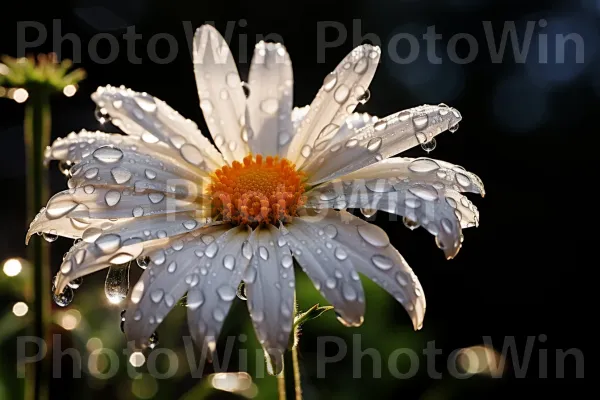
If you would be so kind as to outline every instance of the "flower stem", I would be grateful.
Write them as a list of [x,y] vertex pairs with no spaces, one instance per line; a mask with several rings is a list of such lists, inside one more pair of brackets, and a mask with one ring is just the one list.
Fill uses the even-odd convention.
[[281,373],[277,375],[278,396],[278,400],[286,400],[285,376],[285,375],[284,371],[283,369]]
[[298,355],[298,348],[297,344],[292,347],[292,353],[293,367],[294,377],[295,399],[298,400],[302,400],[302,396],[301,377],[299,362]]
[[[30,89],[30,98],[25,107],[24,135],[27,169],[27,220],[31,221],[48,199],[48,181],[43,163],[44,151],[50,140],[51,120],[49,97],[49,91],[44,86]],[[33,270],[34,314],[34,336],[45,341],[47,347],[50,343],[50,310],[51,312],[49,289],[51,285],[49,270],[49,250],[47,244],[42,240],[38,239],[32,241],[28,248],[28,257]],[[48,352],[41,361],[32,364],[32,370],[28,371],[27,376],[32,382],[26,382],[26,399],[48,400],[48,393],[50,365],[51,358]]]

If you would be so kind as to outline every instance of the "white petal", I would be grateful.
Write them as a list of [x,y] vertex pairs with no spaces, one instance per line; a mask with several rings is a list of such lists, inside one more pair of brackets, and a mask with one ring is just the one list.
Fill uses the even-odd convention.
[[100,88],[92,94],[92,98],[100,108],[110,114],[112,123],[128,134],[141,137],[142,141],[150,143],[162,142],[172,147],[178,151],[183,159],[196,166],[205,165],[208,169],[212,170],[223,165],[224,161],[221,155],[200,131],[195,123],[183,117],[162,101],[145,93],[139,93],[123,87],[119,88],[109,86]]
[[[421,285],[412,270],[400,254],[390,243],[386,233],[380,228],[353,216],[345,211],[328,210],[314,216],[307,216],[295,219],[291,226],[295,226],[299,220],[311,228],[313,238],[317,236],[325,238],[325,243],[330,242],[338,246],[343,246],[353,267],[359,272],[365,275],[391,294],[398,301],[402,304],[409,314],[415,329],[421,329],[426,307],[425,299]],[[351,279],[356,280],[357,275]]]
[[240,160],[248,154],[249,148],[246,142],[242,140],[242,131],[246,100],[237,69],[232,55],[226,42],[216,29],[209,25],[204,25],[197,30],[194,38],[193,51],[194,69],[201,107],[207,124],[215,143],[223,155],[226,161],[230,163],[235,160]]
[[354,49],[325,79],[322,87],[311,104],[310,109],[296,133],[288,150],[287,158],[299,166],[303,164],[315,148],[319,148],[327,144],[354,109],[366,92],[376,70],[380,57],[380,48],[365,44]]
[[458,252],[461,246],[462,238],[461,226],[458,214],[455,209],[454,199],[448,201],[445,192],[445,187],[440,184],[421,180],[413,172],[412,176],[402,178],[362,179],[349,180],[345,181],[337,180],[321,185],[307,193],[307,207],[322,208],[364,208],[380,210],[395,214],[402,215],[408,219],[417,222],[436,237],[436,242],[443,250],[447,258],[453,258]]
[[[250,234],[248,227],[238,226],[219,236],[214,235],[212,241],[207,241],[207,235],[202,238],[206,246],[203,257],[198,261],[199,279],[198,283],[193,285],[195,278],[190,278],[190,287],[188,291],[188,325],[193,338],[197,344],[208,350],[208,356],[214,353],[217,339],[228,311],[236,295],[237,288],[242,279],[242,275],[248,265],[252,252],[246,243]],[[204,267],[206,271],[206,275],[201,274]]]
[[[107,146],[99,148],[70,169],[71,178],[68,183],[70,188],[84,187],[89,185],[93,187],[116,186],[122,189],[128,188],[138,193],[156,191],[192,201],[203,194],[206,185],[210,180],[210,175],[200,169],[165,156],[161,153],[152,152],[149,154],[137,148],[133,150],[126,147]],[[103,158],[105,153],[118,155],[118,158]]]
[[272,224],[267,227],[257,228],[253,233],[253,241],[254,255],[244,277],[247,296],[247,304],[258,339],[269,356],[275,369],[274,374],[278,374],[283,368],[283,355],[288,346],[289,337],[292,329],[295,310],[294,298],[295,286],[293,263],[289,249],[287,245],[278,241],[279,231]]
[[335,307],[339,321],[348,326],[360,326],[363,322],[365,307],[364,296],[362,285],[354,268],[356,259],[352,256],[354,250],[346,245],[355,243],[340,242],[339,229],[336,225],[320,224],[320,220],[299,218],[295,218],[292,223],[282,229],[283,237],[287,242],[295,258],[320,292]]
[[136,290],[130,297],[125,317],[125,331],[128,341],[135,341],[135,348],[141,349],[145,347],[149,338],[177,302],[188,290],[191,284],[197,284],[202,279],[206,279],[198,268],[203,253],[207,246],[201,238],[205,235],[219,235],[224,233],[229,227],[224,225],[206,227],[194,233],[199,236],[185,235],[177,245],[165,250],[161,249],[149,255],[151,261],[136,285]]
[[67,254],[62,263],[58,280],[56,284],[57,293],[61,291],[68,282],[114,264],[123,264],[135,259],[157,247],[166,247],[170,241],[175,241],[174,237],[197,230],[210,221],[205,218],[198,217],[193,213],[178,213],[173,215],[136,218],[132,218],[115,222],[107,221],[88,227],[82,234],[82,241],[76,244]]
[[403,179],[407,178],[429,183],[443,185],[445,189],[449,189],[459,192],[470,192],[485,195],[485,190],[481,179],[473,173],[465,170],[462,166],[456,165],[448,162],[425,157],[415,158],[394,157],[376,163],[338,178],[343,181],[357,179],[363,179],[367,180],[371,179],[392,178]]
[[293,101],[293,75],[291,62],[288,54],[284,46],[278,43],[266,43],[262,41],[256,45],[249,73],[249,82],[250,94],[248,100],[248,118],[253,134],[249,141],[250,148],[253,153],[273,156],[278,155],[283,157],[287,154],[287,150],[292,138],[293,132],[291,117]]
[[352,172],[397,154],[414,146],[431,140],[440,133],[458,124],[462,117],[458,111],[445,105],[436,106],[424,105],[388,116],[358,130],[343,143],[328,143],[321,153],[325,160],[323,164],[314,163],[305,169],[309,177],[309,184],[317,184]]
[[207,203],[195,202],[194,200],[180,199],[168,196],[161,192],[155,191],[137,193],[127,188],[117,187],[93,187],[93,191],[85,186],[62,191],[56,194],[49,200],[44,212],[47,218],[53,220],[65,217],[76,219],[115,219],[145,216],[160,214],[167,214],[185,211],[207,211],[211,206]]

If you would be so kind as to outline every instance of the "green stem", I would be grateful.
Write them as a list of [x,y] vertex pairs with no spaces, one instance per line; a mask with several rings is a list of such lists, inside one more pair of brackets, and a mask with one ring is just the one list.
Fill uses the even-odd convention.
[[299,362],[298,355],[298,348],[297,342],[292,348],[293,371],[294,375],[294,379],[295,399],[298,400],[302,400],[302,396],[301,377]]
[[281,373],[277,375],[278,396],[278,400],[286,400],[285,376],[285,375],[284,371],[283,369]]
[[[31,222],[41,208],[45,205],[49,195],[48,180],[43,163],[44,151],[50,140],[51,120],[49,93],[45,87],[35,87],[30,90],[30,96],[25,109],[24,134],[27,168],[27,221]],[[27,382],[25,391],[27,399],[48,400],[48,393],[50,365],[50,314],[51,308],[49,290],[51,283],[50,277],[49,252],[47,244],[41,239],[32,240],[28,248],[28,257],[33,270],[34,316],[34,335],[44,340],[48,349],[46,356],[39,362],[32,364],[32,370],[28,371],[27,376],[34,382]]]

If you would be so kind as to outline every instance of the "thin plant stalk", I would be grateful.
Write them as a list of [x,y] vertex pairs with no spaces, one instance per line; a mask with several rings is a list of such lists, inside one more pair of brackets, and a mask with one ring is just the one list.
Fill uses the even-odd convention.
[[292,356],[293,366],[294,382],[295,400],[302,400],[301,374],[300,370],[298,354],[298,347],[296,343],[292,348]]
[[284,371],[285,367],[277,376],[278,397],[279,400],[286,400],[285,376],[285,375]]
[[[30,90],[30,98],[25,105],[24,136],[26,153],[27,173],[27,220],[31,221],[47,200],[49,192],[48,178],[43,163],[44,150],[49,145],[51,128],[50,94],[47,88],[41,87]],[[32,267],[34,301],[33,305],[34,325],[34,336],[43,340],[48,347],[51,342],[50,337],[50,320],[51,308],[49,291],[51,286],[49,258],[49,249],[46,242],[40,238],[32,241],[28,248],[28,257]],[[40,362],[32,363],[31,370],[27,372],[27,376],[31,381],[26,384],[25,392],[27,400],[48,400],[50,364],[49,347],[48,352]]]

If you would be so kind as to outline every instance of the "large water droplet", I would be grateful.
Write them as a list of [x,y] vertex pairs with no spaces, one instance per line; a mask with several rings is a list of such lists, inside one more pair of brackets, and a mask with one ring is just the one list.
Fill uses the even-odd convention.
[[393,264],[392,260],[391,260],[385,256],[381,255],[374,255],[371,259],[371,260],[376,267],[382,270],[388,270],[392,268]]
[[260,105],[260,109],[264,112],[270,115],[272,115],[276,114],[279,107],[279,105],[277,99],[273,98],[270,98],[263,100]]
[[224,286],[220,286],[217,290],[217,293],[220,299],[228,302],[233,300],[236,296],[236,292],[231,286],[227,285],[222,285]]
[[187,300],[187,305],[190,309],[194,310],[200,306],[204,303],[204,296],[203,296],[201,291],[199,290],[190,290],[192,291],[188,291]]
[[428,116],[425,114],[421,114],[423,115],[418,115],[413,118],[413,123],[415,127],[417,130],[421,130],[427,126],[428,122]]
[[411,162],[408,167],[411,171],[419,173],[425,173],[433,171],[438,169],[439,165],[433,160],[425,158],[416,159]]
[[57,231],[54,229],[52,229],[47,232],[42,233],[43,238],[48,242],[51,242],[49,243],[56,241],[58,237]]
[[111,207],[117,205],[121,198],[121,194],[119,191],[115,190],[109,190],[105,195],[105,200],[107,205]]
[[213,105],[211,101],[207,99],[203,99],[200,103],[200,106],[205,116],[211,115],[211,114],[213,111]]
[[377,213],[377,209],[367,208],[361,208],[360,211],[362,215],[366,218],[370,218],[376,214]]
[[120,149],[109,146],[103,146],[96,149],[93,153],[93,157],[99,161],[108,164],[119,162],[123,157],[123,153]]
[[214,241],[210,243],[205,250],[205,255],[209,258],[213,258],[215,257],[217,253],[219,248],[216,242],[214,242]]
[[380,137],[374,137],[376,138],[372,138],[367,144],[367,150],[371,152],[375,152],[379,150],[381,148],[382,142],[382,138]]
[[365,73],[368,67],[368,59],[365,57],[360,58],[355,65],[354,70],[357,74],[361,74]]
[[111,254],[118,250],[121,246],[121,237],[116,234],[107,234],[99,237],[95,242],[95,244],[98,248],[101,251],[105,254]]
[[304,158],[308,158],[311,155],[312,151],[312,147],[308,145],[304,145],[301,150],[301,153]]
[[228,86],[232,88],[236,88],[240,86],[241,82],[239,76],[239,74],[235,72],[231,72],[226,75],[226,82]]
[[154,100],[151,96],[145,95],[140,95],[133,98],[140,108],[141,108],[145,111],[151,113],[155,112],[157,108],[157,106]]
[[348,256],[347,252],[341,247],[337,247],[334,252],[335,257],[339,260],[341,261],[345,260]]
[[287,254],[283,256],[281,260],[282,267],[286,268],[286,269],[291,267],[293,264],[293,260],[291,256]]
[[346,85],[342,84],[335,90],[334,95],[334,100],[339,103],[343,103],[348,99],[350,92],[349,88]]
[[232,255],[226,255],[223,260],[223,266],[230,271],[234,269],[236,261],[234,256]]
[[410,219],[406,217],[403,217],[403,223],[408,229],[413,230],[419,227],[420,225],[419,223]]
[[389,245],[389,239],[386,233],[379,227],[375,225],[366,223],[357,227],[358,232],[362,239],[373,246],[378,247],[385,247]]
[[260,258],[261,258],[266,261],[267,260],[269,259],[269,253],[266,247],[262,246],[259,247],[259,252]]
[[52,288],[52,293],[53,299],[56,304],[61,307],[65,307],[67,306],[73,301],[74,295],[73,289],[67,286],[64,289],[61,294],[56,294],[54,293],[55,289],[54,284]]
[[428,153],[432,151],[436,148],[437,143],[435,138],[432,138],[428,141],[426,141],[421,143],[421,148]]
[[438,197],[437,191],[432,187],[428,185],[421,185],[417,184],[409,188],[409,192],[418,197],[424,200],[429,201],[435,201]]
[[202,155],[200,150],[195,146],[189,143],[185,143],[180,147],[180,152],[183,158],[188,162],[193,165],[199,166],[205,161]]
[[[115,304],[119,304],[126,298],[129,291],[129,273],[130,263],[120,265],[113,265],[109,267],[105,282],[105,294],[110,303]],[[133,292],[132,294],[132,302],[133,300]]]
[[471,183],[471,181],[468,176],[465,175],[461,173],[458,172],[455,174],[455,178],[458,183],[462,186],[465,187],[469,187]]
[[150,257],[146,256],[144,256],[136,259],[136,262],[139,267],[143,269],[146,269],[150,263]]
[[453,125],[448,128],[448,130],[452,133],[456,132],[459,128],[459,123],[457,123]]
[[332,72],[326,76],[323,83],[323,87],[326,92],[330,92],[335,86],[337,82],[337,74],[336,72]]

